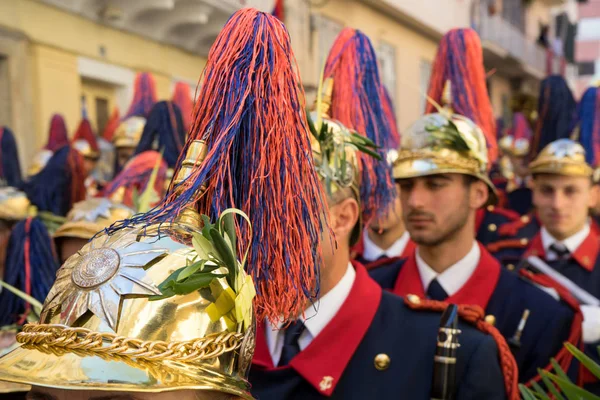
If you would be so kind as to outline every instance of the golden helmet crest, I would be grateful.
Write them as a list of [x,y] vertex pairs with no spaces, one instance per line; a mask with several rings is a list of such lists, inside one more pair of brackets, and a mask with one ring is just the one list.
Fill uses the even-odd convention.
[[[252,301],[255,291],[251,277],[244,272],[245,259],[238,262],[235,240],[223,219],[236,214],[250,222],[240,210],[225,210],[215,225],[209,225],[205,218],[203,229],[196,223],[203,219],[190,207],[179,220],[157,226],[129,226],[96,236],[77,253],[68,259],[58,271],[56,280],[44,303],[39,323],[26,325],[17,336],[18,348],[0,358],[0,379],[12,382],[66,389],[153,392],[180,390],[212,390],[251,399],[247,377],[255,346],[255,323]],[[190,156],[186,160],[177,178],[190,173],[200,161]],[[188,153],[202,153],[202,142],[195,142]]]
[[20,191],[13,187],[2,187],[0,190],[0,219],[16,221],[26,218],[28,215],[31,204],[25,193]]
[[547,145],[536,157],[529,165],[531,175],[542,173],[575,176],[591,177],[593,174],[593,169],[586,161],[586,157],[585,149],[578,143],[570,139],[559,139]]
[[519,138],[515,139],[512,135],[505,135],[499,140],[498,144],[500,148],[504,154],[511,155],[515,157],[522,157],[526,156],[529,152],[530,147],[530,143],[528,139],[524,138]]
[[133,116],[122,121],[116,130],[113,139],[113,143],[116,148],[127,147],[136,147],[141,138],[144,127],[146,123],[146,119],[138,116]]
[[93,150],[91,145],[90,144],[87,140],[80,139],[73,142],[72,147],[74,148],[84,157],[92,159],[98,159],[100,156],[99,152]]
[[393,166],[393,179],[401,179],[445,173],[456,173],[474,176],[485,182],[490,189],[491,201],[496,201],[496,191],[487,174],[488,166],[488,157],[486,141],[483,132],[473,121],[466,117],[455,113],[451,110],[450,85],[448,81],[444,90],[443,107],[436,113],[425,115],[418,120],[403,133],[399,151]]
[[52,151],[45,149],[40,150],[34,157],[27,171],[27,175],[30,176],[36,175],[38,173],[44,168],[53,155]]
[[91,239],[96,233],[101,231],[118,221],[130,218],[134,213],[134,211],[123,205],[104,198],[93,198],[76,203],[67,216],[66,222],[59,227],[54,234],[54,238],[65,237],[74,237],[84,239]]

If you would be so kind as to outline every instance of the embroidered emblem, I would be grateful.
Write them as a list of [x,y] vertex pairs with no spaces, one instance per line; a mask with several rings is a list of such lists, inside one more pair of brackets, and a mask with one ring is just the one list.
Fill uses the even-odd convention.
[[319,385],[321,391],[325,392],[331,389],[333,385],[333,377],[329,376],[324,376]]

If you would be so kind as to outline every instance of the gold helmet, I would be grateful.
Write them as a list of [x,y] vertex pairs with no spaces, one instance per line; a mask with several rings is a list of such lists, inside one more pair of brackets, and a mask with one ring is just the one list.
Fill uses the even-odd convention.
[[529,165],[529,169],[532,175],[545,173],[572,176],[592,177],[594,171],[586,161],[586,156],[585,149],[578,143],[570,139],[559,139],[547,145]]
[[403,133],[397,157],[393,165],[393,179],[401,179],[448,173],[455,173],[473,176],[486,183],[490,191],[489,203],[497,201],[496,190],[487,173],[488,167],[488,156],[485,137],[481,129],[471,120],[464,116],[454,113],[451,107],[450,83],[448,80],[444,89],[444,94],[442,98],[442,106],[437,113],[424,115]]
[[100,153],[97,151],[95,151],[87,140],[79,139],[72,143],[72,147],[76,149],[83,157],[96,160],[100,158]]
[[13,187],[4,187],[0,189],[0,219],[16,221],[26,218],[28,215],[31,204],[25,194]]
[[508,154],[517,157],[523,157],[529,153],[530,145],[528,138],[515,138],[510,135],[504,135],[500,140],[498,144],[504,154]]
[[136,147],[141,138],[144,127],[146,123],[146,119],[138,116],[133,116],[123,120],[117,128],[113,137],[113,143],[116,148],[127,147]]
[[59,227],[54,234],[54,238],[69,237],[74,237],[84,239],[91,239],[96,233],[101,231],[118,221],[130,218],[134,213],[134,211],[123,205],[104,198],[93,198],[76,203],[67,216],[66,222]]
[[[246,378],[254,349],[254,325],[252,302],[255,293],[252,280],[244,271],[242,262],[236,260],[235,239],[231,231],[225,231],[223,221],[199,229],[200,216],[191,208],[187,208],[178,221],[162,226],[139,227],[133,226],[96,236],[59,269],[56,280],[45,301],[39,323],[26,325],[16,339],[22,346],[0,358],[0,380],[55,388],[151,392],[191,389],[215,390],[251,399]],[[177,181],[183,180],[203,160],[195,157],[202,152],[202,143],[197,142],[189,149],[189,162],[184,161]],[[86,219],[90,215],[79,206],[73,215]],[[194,274],[192,282],[183,280],[181,274],[184,270],[188,277]]]
[[34,157],[28,169],[27,174],[29,176],[35,175],[41,171],[52,157],[53,153],[51,150],[43,149],[37,153]]

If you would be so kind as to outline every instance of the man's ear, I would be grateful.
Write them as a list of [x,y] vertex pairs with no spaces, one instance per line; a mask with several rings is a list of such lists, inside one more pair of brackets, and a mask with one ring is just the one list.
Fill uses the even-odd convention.
[[488,200],[490,194],[489,192],[490,190],[485,182],[478,180],[471,183],[470,188],[470,196],[469,200],[471,208],[476,210],[481,208],[485,205]]
[[341,241],[343,236],[349,238],[352,232],[352,231],[359,219],[359,207],[357,201],[353,198],[350,197],[343,200],[331,207],[330,208],[331,216],[330,221],[332,230],[335,234],[338,241]]

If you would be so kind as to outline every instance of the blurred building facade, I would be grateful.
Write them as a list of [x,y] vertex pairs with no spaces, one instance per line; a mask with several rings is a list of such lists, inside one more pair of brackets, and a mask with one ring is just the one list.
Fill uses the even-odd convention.
[[600,0],[590,0],[579,5],[579,22],[577,38],[576,55],[576,59],[579,68],[578,93],[582,94],[590,84],[600,84]]
[[[159,99],[170,99],[175,81],[186,81],[194,91],[211,44],[231,13],[244,6],[253,6],[267,12],[273,11],[275,0],[0,0],[0,125],[8,125],[16,132],[22,159],[25,165],[36,150],[44,144],[51,114],[58,112],[64,115],[71,135],[81,115],[81,100],[83,95],[93,127],[100,131],[115,105],[124,114],[131,99],[135,72],[148,71],[154,75]],[[394,102],[400,130],[404,129],[422,113],[432,64],[439,39],[448,30],[455,27],[473,27],[482,37],[486,67],[489,72],[488,86],[496,115],[503,116],[510,110],[512,98],[521,92],[535,98],[539,81],[551,72],[565,74],[575,86],[577,67],[573,64],[574,32],[578,9],[576,0],[278,0],[284,4],[284,20],[290,32],[309,102],[313,100],[320,70],[331,45],[343,27],[348,26],[362,30],[370,37],[377,51],[383,80]]]

